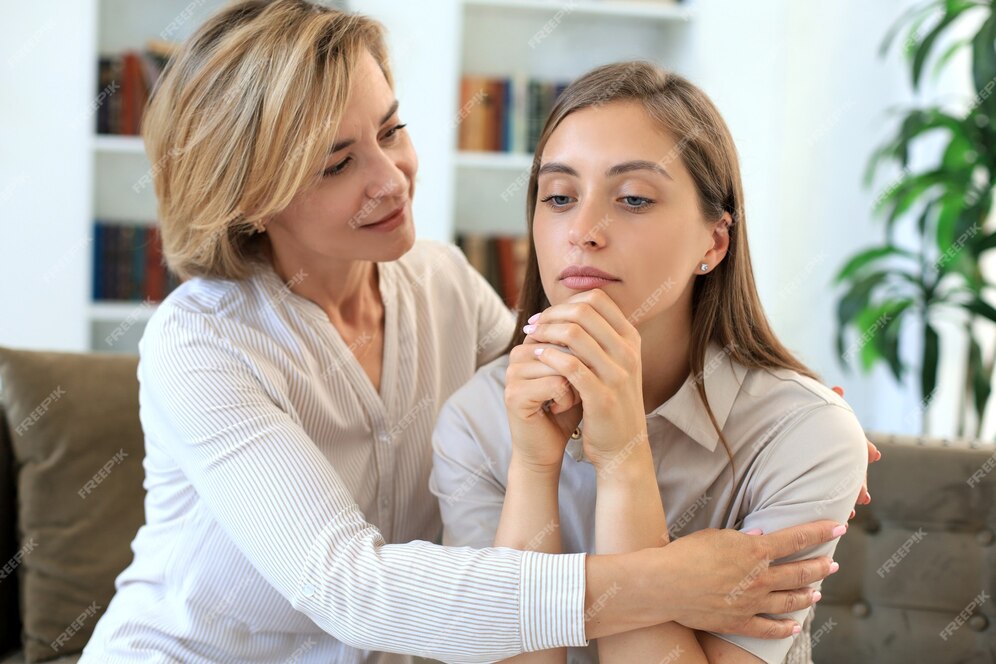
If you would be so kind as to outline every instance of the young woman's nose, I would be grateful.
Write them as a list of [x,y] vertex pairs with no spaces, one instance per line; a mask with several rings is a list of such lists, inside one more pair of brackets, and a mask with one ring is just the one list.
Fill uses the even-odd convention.
[[612,222],[606,210],[591,202],[584,203],[579,201],[570,224],[568,238],[571,246],[580,249],[594,249],[604,247],[607,239],[607,229]]

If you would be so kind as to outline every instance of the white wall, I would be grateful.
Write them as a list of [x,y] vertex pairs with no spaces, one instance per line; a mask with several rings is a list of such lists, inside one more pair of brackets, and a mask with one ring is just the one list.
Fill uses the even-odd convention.
[[7,346],[81,350],[88,344],[85,314],[90,288],[88,279],[89,225],[82,222],[89,207],[91,157],[89,146],[92,125],[93,67],[79,65],[92,62],[95,16],[94,0],[81,0],[69,3],[6,2],[0,12],[0,188],[0,343]]

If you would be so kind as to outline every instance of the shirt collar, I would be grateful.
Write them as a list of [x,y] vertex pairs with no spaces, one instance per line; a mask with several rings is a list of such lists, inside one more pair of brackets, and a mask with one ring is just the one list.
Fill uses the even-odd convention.
[[[733,345],[722,348],[711,342],[706,351],[701,375],[708,401],[720,430],[724,427],[747,372],[746,368],[733,360],[729,355]],[[719,440],[719,436],[699,395],[696,383],[697,376],[690,375],[678,392],[648,415],[661,417],[667,420],[695,441],[710,451],[714,451]]]
[[[724,427],[748,370],[729,356],[732,346],[722,348],[711,342],[707,347],[701,376],[705,383],[706,396],[721,431]],[[670,422],[696,442],[711,452],[715,450],[719,440],[719,436],[698,394],[695,377],[690,375],[675,395],[652,411],[647,417],[660,417]],[[582,439],[571,439],[567,442],[566,453],[576,461],[588,461],[584,456]]]

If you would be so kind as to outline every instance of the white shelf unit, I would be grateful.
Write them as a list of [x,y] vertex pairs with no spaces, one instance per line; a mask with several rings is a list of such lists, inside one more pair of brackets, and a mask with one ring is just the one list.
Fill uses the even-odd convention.
[[[609,0],[461,0],[461,74],[500,78],[518,76],[553,81],[570,81],[598,65],[631,59],[650,60],[686,74],[691,67],[688,24],[694,13],[688,3]],[[452,159],[456,171],[453,208],[454,234],[519,235],[526,233],[525,196],[533,155],[457,151]]]
[[[90,124],[93,173],[91,209],[88,232],[92,236],[93,222],[155,225],[156,221],[156,203],[153,188],[146,178],[152,167],[146,155],[141,136],[95,135],[95,120]],[[224,4],[224,0],[207,0],[191,3],[187,0],[170,0],[154,3],[135,3],[131,0],[96,0],[97,24],[96,51],[87,65],[93,70],[95,82],[98,57],[119,54],[127,50],[142,50],[150,38],[183,41],[211,14]],[[135,352],[145,324],[155,310],[155,306],[141,301],[102,301],[92,300],[92,285],[88,289],[91,298],[86,309],[90,350],[113,352]],[[92,284],[96,259],[90,251],[87,276]]]

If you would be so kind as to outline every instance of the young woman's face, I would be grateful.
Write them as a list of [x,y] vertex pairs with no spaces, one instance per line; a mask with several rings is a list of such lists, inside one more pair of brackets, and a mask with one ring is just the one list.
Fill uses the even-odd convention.
[[[706,223],[699,208],[697,191],[679,156],[680,144],[652,121],[642,106],[635,102],[615,102],[578,111],[568,115],[551,135],[541,155],[533,233],[543,287],[551,304],[561,303],[582,290],[601,287],[637,326],[684,301],[690,308],[691,283],[705,261],[711,271],[724,255],[728,243],[722,224]],[[561,273],[573,266],[595,268],[611,278],[566,277]]]
[[332,147],[317,185],[297,195],[289,207],[267,222],[266,229],[275,248],[294,255],[306,262],[308,257],[320,261],[326,259],[387,261],[396,260],[412,247],[415,237],[411,208],[417,164],[417,157],[408,135],[402,126],[394,94],[372,55],[365,51],[351,78],[349,99],[342,117],[336,145]]

